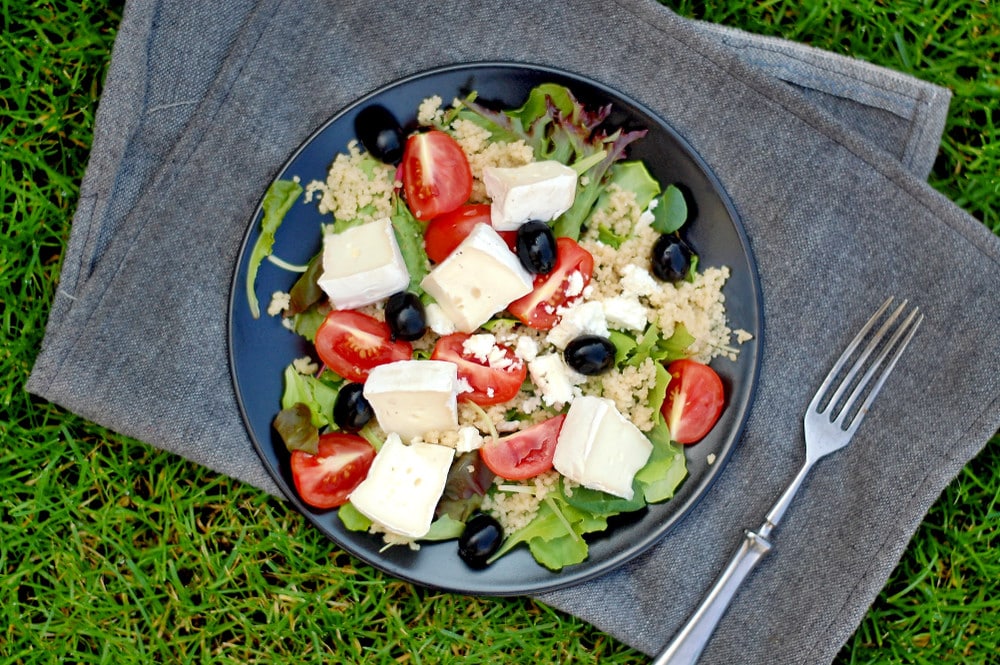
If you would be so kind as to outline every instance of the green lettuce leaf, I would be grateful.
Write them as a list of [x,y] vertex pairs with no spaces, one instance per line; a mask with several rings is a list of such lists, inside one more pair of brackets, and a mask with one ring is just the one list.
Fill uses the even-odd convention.
[[429,531],[419,540],[433,541],[450,540],[460,537],[465,527],[465,522],[452,518],[449,514],[444,514],[433,521]]
[[424,291],[420,284],[422,280],[430,271],[430,263],[425,249],[424,238],[424,225],[412,215],[408,207],[400,196],[394,196],[393,212],[390,218],[399,248],[410,277],[409,290],[418,296],[422,296]]
[[332,384],[314,377],[301,374],[290,365],[284,371],[284,389],[281,400],[282,409],[289,409],[298,404],[304,404],[310,411],[313,425],[318,428],[329,426],[335,427],[333,420],[333,406],[339,391],[339,384]]
[[688,215],[688,207],[682,191],[674,185],[668,185],[657,206],[653,209],[654,220],[651,227],[658,232],[663,234],[676,232],[686,222]]
[[262,202],[263,215],[261,223],[261,232],[251,251],[248,261],[246,284],[246,295],[251,313],[254,318],[259,318],[260,310],[255,288],[256,277],[261,263],[272,251],[276,233],[288,211],[296,201],[303,190],[299,183],[289,180],[278,180],[273,182],[266,193]]
[[648,503],[657,503],[672,498],[676,489],[687,476],[686,461],[682,447],[670,441],[670,435],[661,415],[647,436],[653,444],[653,450],[647,463],[636,473],[636,482],[642,488],[643,496]]
[[372,523],[370,519],[361,513],[349,501],[338,508],[338,516],[346,528],[351,531],[368,531]]

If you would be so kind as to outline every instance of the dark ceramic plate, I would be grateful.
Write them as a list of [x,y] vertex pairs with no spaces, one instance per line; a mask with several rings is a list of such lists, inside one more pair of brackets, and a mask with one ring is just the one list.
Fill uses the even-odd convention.
[[[762,331],[759,285],[749,245],[731,202],[705,164],[673,129],[643,106],[608,87],[581,76],[549,68],[516,64],[491,63],[445,67],[406,78],[368,95],[336,114],[295,152],[278,174],[278,178],[299,177],[303,183],[323,179],[331,160],[354,138],[353,120],[360,109],[375,102],[389,108],[403,123],[414,122],[417,105],[425,98],[437,94],[447,103],[475,89],[479,100],[497,108],[517,108],[532,87],[547,81],[565,85],[587,106],[612,103],[611,127],[648,128],[648,135],[630,146],[629,159],[642,159],[661,184],[677,183],[686,187],[697,215],[685,226],[686,237],[699,253],[702,266],[729,266],[732,274],[724,290],[731,328],[748,330],[755,338],[743,345],[737,361],[718,360],[712,364],[724,379],[728,401],[720,422],[705,440],[687,448],[689,475],[673,500],[642,510],[590,541],[590,555],[586,561],[554,573],[535,562],[525,547],[514,551],[483,571],[471,570],[457,557],[455,541],[422,545],[418,552],[399,546],[384,550],[380,537],[345,530],[334,511],[315,511],[298,500],[291,477],[288,453],[270,425],[280,403],[283,369],[295,358],[311,354],[310,345],[281,326],[278,317],[251,317],[244,290],[249,254],[259,234],[261,209],[250,222],[234,277],[230,307],[229,353],[236,393],[249,435],[270,474],[296,508],[341,547],[364,561],[392,575],[421,585],[472,594],[507,595],[535,593],[581,582],[619,566],[655,543],[708,491],[740,437],[755,388]],[[295,203],[279,231],[275,252],[286,261],[305,263],[320,247],[320,223],[331,221],[310,204]],[[288,291],[295,277],[265,261],[259,272],[256,289],[264,309],[273,291]]]

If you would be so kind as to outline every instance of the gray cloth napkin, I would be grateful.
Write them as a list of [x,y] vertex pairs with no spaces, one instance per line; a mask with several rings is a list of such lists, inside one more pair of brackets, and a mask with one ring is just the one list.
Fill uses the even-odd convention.
[[926,185],[949,100],[947,91],[883,69],[793,44],[681,19],[652,1],[526,0],[471,9],[469,3],[444,0],[414,10],[414,3],[227,2],[139,2],[126,7],[95,129],[95,139],[48,328],[28,389],[86,418],[275,493],[244,432],[229,379],[225,338],[228,289],[241,240],[261,193],[289,154],[324,120],[357,97],[404,75],[453,62],[508,60],[545,64],[585,74],[641,101],[677,128],[714,170],[738,208],[759,265],[765,320],[761,380],[744,437],[709,496],[656,547],[624,568],[593,581],[542,596],[542,600],[586,619],[647,654],[658,650],[690,614],[739,541],[744,528],[756,526],[803,461],[801,415],[821,377],[859,326],[888,294],[911,299],[927,313],[924,325],[851,447],[816,467],[774,538],[775,547],[743,588],[704,655],[704,663],[829,663],[877,595],[927,510],[944,487],[1000,426],[1000,306],[1000,243],[985,228]]

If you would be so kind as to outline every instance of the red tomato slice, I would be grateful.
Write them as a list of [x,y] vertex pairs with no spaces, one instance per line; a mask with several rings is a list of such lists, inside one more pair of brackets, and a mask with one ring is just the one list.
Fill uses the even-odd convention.
[[673,361],[667,368],[672,378],[668,384],[666,397],[661,410],[672,438],[679,443],[686,444],[694,443],[702,439],[712,428],[718,420],[724,405],[724,390],[722,382],[717,373],[709,366],[689,359]]
[[567,295],[571,275],[577,271],[582,275],[584,288],[589,283],[592,276],[594,261],[592,255],[572,239],[560,236],[556,242],[557,262],[551,273],[535,275],[532,292],[510,304],[507,309],[513,315],[530,327],[541,330],[550,330],[560,319],[555,310],[572,301],[579,295]]
[[[453,211],[438,216],[430,221],[425,231],[424,241],[427,254],[431,261],[438,263],[442,262],[468,235],[476,224],[484,223],[491,224],[490,211],[491,206],[487,204],[470,204],[461,206]],[[498,232],[511,250],[515,251],[517,231]]]
[[558,435],[565,418],[563,414],[534,425],[516,433],[485,444],[479,451],[481,458],[488,468],[500,477],[512,480],[522,480],[536,476],[552,468]]
[[452,211],[468,200],[472,187],[472,176],[467,157],[458,143],[450,135],[438,130],[432,130],[411,135],[405,145],[401,168],[401,173],[407,204],[417,219],[429,220],[443,213]]
[[341,377],[354,382],[364,382],[372,368],[385,363],[409,359],[412,355],[412,347],[409,343],[399,340],[392,341],[390,330],[387,324],[364,314],[349,310],[334,310],[329,313],[317,330],[315,341],[316,351],[323,363]]
[[293,451],[291,455],[291,468],[294,483],[301,499],[314,508],[325,509],[341,506],[358,485],[365,479],[376,453],[373,447],[360,436],[338,432],[321,434],[316,455],[299,450]]
[[456,333],[440,337],[433,350],[431,359],[453,362],[458,366],[458,379],[467,381],[473,392],[459,393],[459,398],[484,406],[508,402],[516,396],[527,375],[527,365],[504,345],[496,345],[504,354],[502,363],[510,363],[505,367],[491,367],[487,361],[482,360],[464,351],[463,345],[471,336],[465,333]]

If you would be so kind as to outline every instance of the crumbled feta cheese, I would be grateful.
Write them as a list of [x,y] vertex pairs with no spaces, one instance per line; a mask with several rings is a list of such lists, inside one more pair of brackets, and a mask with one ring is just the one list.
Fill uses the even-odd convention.
[[547,406],[560,405],[570,402],[574,398],[573,383],[570,377],[570,371],[559,354],[552,353],[540,355],[528,363],[531,379],[539,391],[542,400]]
[[465,453],[481,448],[484,442],[483,437],[475,427],[467,426],[459,427],[458,434],[458,441],[456,445],[456,449],[457,453]]
[[660,290],[660,286],[652,275],[646,269],[634,264],[628,264],[622,268],[622,274],[621,285],[626,295],[643,296],[648,296],[653,294]]
[[518,337],[514,351],[515,354],[525,362],[529,362],[533,360],[537,357],[539,350],[536,340],[528,336],[523,335]]
[[566,298],[573,298],[582,294],[585,285],[583,275],[579,270],[571,272],[567,277],[567,285],[565,291]]
[[619,296],[603,300],[602,304],[607,324],[610,328],[643,331],[648,323],[645,307],[634,297]]
[[587,334],[601,335],[606,337],[609,333],[602,304],[598,301],[589,301],[587,302],[579,302],[567,308],[560,308],[561,319],[558,324],[551,329],[546,337],[546,341],[560,349],[564,349],[568,343],[580,335]]
[[487,360],[491,351],[495,348],[496,342],[495,335],[488,333],[470,335],[463,343],[463,352],[472,356],[478,360],[485,363]]

